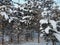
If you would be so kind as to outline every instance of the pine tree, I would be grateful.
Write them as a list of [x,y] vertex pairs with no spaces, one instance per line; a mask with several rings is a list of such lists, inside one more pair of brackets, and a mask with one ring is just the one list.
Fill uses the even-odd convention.
[[[56,21],[58,17],[57,17],[58,14],[57,12],[58,12],[58,8],[57,8],[58,6],[56,4],[53,0],[45,0],[43,1],[44,2],[42,6],[43,10],[41,14],[44,19],[47,19],[48,25],[50,25],[50,21],[51,19],[53,20]],[[56,41],[55,39],[57,39],[54,36],[50,34],[50,32],[49,33],[48,36],[47,35],[45,35],[46,37],[45,39],[47,39],[48,42],[48,38],[50,38],[52,40],[53,43],[53,45],[56,45],[54,44],[54,41]],[[45,26],[48,26],[44,24],[43,25],[45,25],[44,27],[45,27],[44,30],[45,30],[46,27]],[[56,18],[52,18],[56,16]],[[51,33],[55,33],[53,31]],[[53,12],[53,11],[56,11],[56,12]],[[55,13],[56,15],[53,15]],[[52,16],[54,16],[52,17]],[[47,38],[47,37],[49,37]],[[55,6],[54,6],[55,5]],[[57,14],[56,13],[57,13]],[[46,33],[46,32],[45,33]]]

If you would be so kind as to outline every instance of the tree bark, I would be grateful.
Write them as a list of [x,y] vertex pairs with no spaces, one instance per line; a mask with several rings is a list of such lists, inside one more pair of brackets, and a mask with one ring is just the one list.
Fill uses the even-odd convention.
[[32,30],[31,35],[31,40],[33,40],[33,34],[34,36],[33,32],[34,33]]
[[52,41],[52,45],[56,45],[56,42],[54,41]]
[[48,38],[46,41],[46,45],[48,45],[49,41],[48,43]]
[[12,43],[13,42],[12,35],[11,38],[10,42]]
[[18,41],[19,44],[19,34],[17,35]]
[[2,45],[4,45],[4,31],[3,29],[2,38]]
[[39,40],[40,34],[38,30],[38,43],[40,43],[40,38]]

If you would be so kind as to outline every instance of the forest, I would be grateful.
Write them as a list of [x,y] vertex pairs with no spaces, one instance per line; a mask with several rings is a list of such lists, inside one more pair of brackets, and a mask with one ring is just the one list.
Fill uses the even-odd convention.
[[[0,44],[3,45],[16,44],[20,44],[21,45],[21,43],[31,42],[35,42],[40,43],[41,41],[42,40],[46,42],[46,45],[48,45],[51,41],[52,44],[49,45],[51,45],[59,45],[57,43],[59,43],[59,44],[60,45],[60,10],[59,7],[56,2],[53,1],[55,0],[24,0],[27,1],[26,3],[22,4],[15,2],[11,0],[0,0]],[[13,4],[17,4],[17,8],[15,5]],[[42,45],[44,45],[43,43]]]

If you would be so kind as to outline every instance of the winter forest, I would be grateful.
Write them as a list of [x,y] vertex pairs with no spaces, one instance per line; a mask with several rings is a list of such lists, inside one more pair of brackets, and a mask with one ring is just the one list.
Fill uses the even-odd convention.
[[18,3],[19,1],[21,0],[18,0],[18,2],[14,2],[13,0],[0,0],[0,45],[60,45],[60,9],[58,8],[60,8],[54,0],[23,0],[26,2],[22,4]]

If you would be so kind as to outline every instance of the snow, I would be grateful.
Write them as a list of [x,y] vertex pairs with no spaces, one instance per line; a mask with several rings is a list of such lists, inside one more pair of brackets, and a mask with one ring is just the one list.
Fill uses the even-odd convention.
[[42,17],[43,17],[47,15],[47,11],[44,11],[41,13]]
[[[57,22],[53,20],[49,20],[49,21],[53,27],[53,29],[52,30],[56,32],[57,33],[53,33],[53,35],[58,39],[56,40],[60,41],[60,32],[56,29],[58,20]],[[48,20],[46,19],[41,19],[40,22],[41,25],[45,23],[48,23]],[[43,30],[46,32],[44,33],[49,34],[49,29],[51,29],[50,26],[49,26]],[[41,33],[43,34],[43,32]],[[42,35],[42,36],[43,36],[44,35]]]
[[44,12],[45,11],[49,8],[44,8]]
[[44,28],[40,27],[40,31],[41,30]]
[[49,34],[49,29],[52,29],[48,26],[45,30],[45,33],[48,34]]
[[26,43],[21,45],[40,45],[40,43],[37,43],[30,42]]
[[58,5],[54,4],[52,5],[52,9],[56,9],[56,6]]
[[34,10],[29,10],[29,12],[32,12]]
[[52,34],[55,35],[55,36],[59,42],[60,40],[60,34],[56,33]]
[[23,8],[25,7],[20,7],[21,10],[25,9]]
[[59,22],[60,24],[60,21],[56,21],[57,25],[59,28],[60,26],[60,25],[58,25]]
[[22,19],[29,18],[32,16],[23,16]]
[[41,32],[40,37],[43,37],[44,34],[42,33]]
[[[7,44],[10,45],[46,45],[46,43],[48,43],[48,45],[52,45],[52,42],[40,42],[41,43],[33,42],[26,42],[22,44]],[[35,39],[35,41],[36,41],[36,40]]]
[[51,10],[49,10],[46,12],[51,14]]
[[28,11],[28,9],[23,9],[24,11]]
[[60,33],[57,29],[57,22],[53,20],[50,20],[51,25],[53,26],[53,30],[58,33]]
[[9,11],[11,14],[13,12],[10,8]]
[[13,7],[18,8],[18,5],[16,4],[13,5],[15,6]]
[[44,4],[42,3],[44,2],[39,2],[40,5]]
[[19,13],[23,14],[25,13],[21,12]]
[[9,22],[10,24],[13,19],[12,17],[11,17],[10,17]]
[[50,0],[45,0],[48,1],[52,1]]
[[4,5],[2,6],[0,6],[0,8],[4,8],[5,7],[6,9],[6,6]]
[[[58,33],[53,33],[53,36],[54,34],[56,38],[60,41],[60,32],[58,32],[56,28],[57,24],[56,26],[56,21],[52,20],[49,20],[49,21],[53,27],[53,31],[54,30]],[[10,19],[6,12],[0,12],[1,15],[5,17],[3,18],[7,19],[5,20],[9,19],[9,23],[12,23],[10,22],[14,19],[19,19],[15,17],[10,17]],[[43,17],[47,15],[48,12],[51,16],[51,11],[49,11],[51,10],[47,11],[48,8],[44,8],[43,10],[44,10],[41,14]],[[31,19],[33,17],[31,16],[24,16],[23,15],[22,20],[18,20],[21,22],[26,22],[28,21],[24,19],[28,18]],[[42,5],[43,2],[36,2],[39,3],[40,3],[39,7],[38,5],[37,3],[36,6],[34,6],[34,3],[31,1],[31,3],[26,5],[31,5],[32,8],[33,6],[35,7],[38,6],[39,9],[40,8],[42,7],[40,5]],[[21,45],[40,45],[40,43],[37,43],[30,42],[26,43]],[[48,23],[48,19],[42,19],[39,21],[41,25],[44,23]],[[45,31],[48,35],[49,33],[49,29],[52,29],[48,26],[44,31],[42,30],[43,33]],[[9,11],[10,13],[14,13],[18,11],[16,10],[12,11],[10,8]],[[23,5],[22,7],[19,8],[22,10],[27,11],[29,11],[27,10],[29,9],[24,9]],[[52,8],[52,9],[56,9],[56,4],[54,4]],[[6,6],[2,5],[4,6],[0,6],[0,8],[5,8],[4,7],[6,8]],[[41,37],[45,34],[40,34],[40,38]],[[32,12],[32,10],[29,10],[30,12]],[[21,12],[19,12],[23,14],[25,13]],[[42,27],[39,29],[44,29]],[[5,39],[7,39],[8,42],[7,36]],[[16,5],[17,9],[19,6],[17,7]],[[45,0],[48,1],[50,0]],[[41,44],[44,45],[46,44]],[[4,9],[2,9],[2,10],[3,10]]]
[[41,6],[38,6],[38,8],[41,8]]
[[[58,32],[56,28],[57,26],[57,25],[56,21],[52,20],[49,20],[49,21],[53,27],[53,30],[57,32]],[[41,26],[43,23],[48,23],[48,20],[46,19],[41,19],[40,22]],[[49,27],[48,26],[46,30],[47,32],[45,33],[49,33],[48,32]]]
[[17,12],[17,10],[14,10],[13,13]]
[[[49,20],[49,21],[53,27],[53,29],[57,30],[56,29],[56,21],[52,20]],[[48,23],[48,20],[46,19],[41,19],[40,22],[40,24],[47,23]]]
[[47,16],[47,14],[51,15],[51,11],[49,9],[47,12],[47,8],[44,8],[44,11],[41,13],[42,17]]
[[20,22],[26,22],[26,20],[20,20]]
[[7,16],[6,12],[0,12],[1,15],[5,17],[3,18],[7,19],[5,20],[9,19],[8,14]]
[[56,21],[52,20],[49,20],[49,21],[53,27],[54,30],[56,30]]
[[11,17],[9,18],[9,22],[10,24],[12,20],[15,19],[19,19],[16,17]]
[[47,19],[41,19],[39,22],[41,23],[39,24],[48,23]]
[[4,34],[4,41],[9,41],[9,36],[5,36]]
[[60,6],[58,8],[60,11]]

